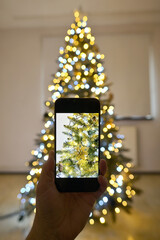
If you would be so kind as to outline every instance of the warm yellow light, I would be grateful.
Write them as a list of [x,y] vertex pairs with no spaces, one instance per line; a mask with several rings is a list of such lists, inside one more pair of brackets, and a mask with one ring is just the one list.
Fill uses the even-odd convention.
[[78,49],[75,47],[72,48],[73,52],[74,52]]
[[85,48],[83,49],[88,49],[89,46],[86,42],[83,47]]
[[100,135],[100,138],[103,139],[104,139],[104,135]]
[[96,62],[95,58],[94,60],[93,58],[91,61],[92,64],[95,64]]
[[44,141],[47,141],[48,140],[48,136],[46,135],[44,135],[43,138]]
[[92,226],[94,224],[94,220],[92,219],[90,219],[89,222]]
[[79,38],[81,38],[81,40],[84,36],[84,34],[82,33],[80,33]]
[[34,166],[38,165],[38,161],[35,161],[31,164]]
[[105,218],[103,217],[102,216],[99,220],[101,224],[104,224],[105,222]]
[[112,138],[112,134],[110,133],[106,136],[108,136],[108,138]]
[[33,181],[35,184],[37,182],[37,178],[34,178]]
[[73,22],[71,25],[71,28],[75,28],[75,24]]
[[106,105],[102,107],[104,108],[102,109],[107,110],[108,107]]
[[46,106],[50,106],[50,102],[48,100],[46,103]]
[[70,36],[66,36],[65,39],[66,42],[68,42],[70,38],[68,37]]
[[105,55],[104,57],[104,54],[101,54],[101,59],[104,59]]
[[129,171],[128,168],[124,168],[124,172],[127,173]]
[[80,12],[76,11],[75,10],[74,15],[76,18],[79,17],[79,13]]
[[77,87],[76,85],[74,89],[77,90],[79,89],[78,84]]
[[112,185],[114,184],[114,181],[112,179],[108,182]]
[[117,207],[116,206],[115,211],[116,213],[120,213],[120,209]]
[[70,35],[71,31],[70,33],[70,28],[67,32],[68,35]]
[[81,22],[79,22],[77,23],[78,27],[81,27],[82,23],[81,25]]
[[134,179],[134,175],[132,174],[130,174],[129,177],[130,179]]
[[84,21],[83,23],[82,21],[82,25],[81,23],[82,27],[86,27],[87,23]]
[[129,195],[130,195],[131,191],[130,190],[126,190],[126,194]]
[[83,22],[84,20],[85,22],[88,20],[87,16],[84,16],[83,18]]
[[27,177],[27,180],[30,180],[31,178],[31,176],[29,174]]
[[127,206],[127,202],[125,201],[123,201],[122,204],[123,206]]
[[131,194],[134,196],[136,193],[134,190],[131,190]]
[[87,39],[90,39],[91,38],[91,34],[89,34],[91,33],[87,34]]
[[34,208],[34,213],[36,213],[36,208]]
[[102,212],[105,216],[107,214],[107,210],[105,209],[103,209]]
[[54,140],[54,136],[52,135],[50,135],[48,136],[50,140]]
[[49,117],[52,117],[53,115],[52,111],[51,113],[50,111],[48,114]]
[[103,128],[103,132],[107,132],[109,130],[106,128],[107,127]]
[[51,143],[48,143],[47,146],[49,149],[51,147]]
[[117,199],[117,202],[121,203],[122,201],[122,200],[119,196]]
[[132,165],[131,163],[127,163],[126,165],[129,169]]

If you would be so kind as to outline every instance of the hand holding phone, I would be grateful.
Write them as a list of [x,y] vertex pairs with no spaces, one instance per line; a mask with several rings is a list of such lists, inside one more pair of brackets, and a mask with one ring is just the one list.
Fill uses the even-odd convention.
[[96,191],[99,186],[98,180],[99,170],[99,157],[100,153],[99,149],[100,143],[100,104],[98,100],[93,98],[59,98],[55,103],[55,149],[56,169],[55,182],[58,190],[64,192],[89,192]]
[[43,167],[39,182],[37,186],[36,193],[36,212],[34,222],[31,230],[26,240],[33,240],[60,239],[67,240],[71,239],[75,239],[77,235],[81,232],[85,225],[88,219],[90,213],[93,207],[94,202],[96,201],[105,190],[107,186],[107,182],[104,176],[106,171],[106,161],[101,159],[100,164],[100,174],[98,180],[100,186],[97,192],[80,192],[60,193],[57,189],[55,185],[54,177],[55,173],[55,164],[54,153],[52,150],[49,155],[49,158]]

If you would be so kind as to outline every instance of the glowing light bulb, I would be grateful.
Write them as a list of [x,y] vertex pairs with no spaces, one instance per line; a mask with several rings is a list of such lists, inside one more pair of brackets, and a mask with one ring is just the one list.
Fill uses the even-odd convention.
[[92,226],[94,224],[94,220],[92,219],[90,219],[89,222]]
[[105,218],[103,217],[102,216],[99,220],[101,224],[104,224],[105,222]]
[[117,207],[116,206],[115,211],[117,214],[120,213],[120,209]]

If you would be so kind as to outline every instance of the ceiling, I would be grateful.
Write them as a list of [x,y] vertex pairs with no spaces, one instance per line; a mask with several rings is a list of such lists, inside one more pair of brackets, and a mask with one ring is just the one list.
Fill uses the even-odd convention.
[[59,0],[0,0],[0,29],[13,28],[37,27],[58,26],[63,26],[67,23],[71,22],[73,18],[73,10],[77,9],[81,9],[81,12],[85,14],[89,17],[90,21],[93,25],[97,25],[103,22],[106,24],[116,24],[120,22],[125,24],[128,23],[134,23],[139,22],[144,23],[160,23],[160,0],[120,0],[98,0],[69,0],[65,1]]

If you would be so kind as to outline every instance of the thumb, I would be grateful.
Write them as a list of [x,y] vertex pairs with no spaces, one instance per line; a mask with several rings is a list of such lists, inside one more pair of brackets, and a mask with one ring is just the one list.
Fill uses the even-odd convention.
[[39,192],[40,189],[40,192],[46,191],[52,184],[53,187],[54,181],[55,168],[54,151],[50,151],[49,153],[49,157],[47,161],[48,162],[45,162],[42,168],[42,170],[38,185],[37,186],[37,191]]

